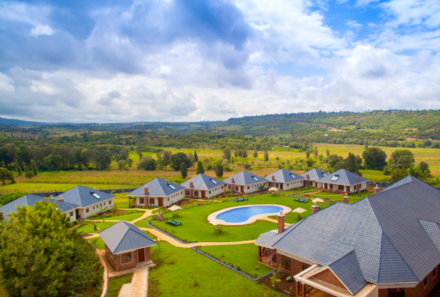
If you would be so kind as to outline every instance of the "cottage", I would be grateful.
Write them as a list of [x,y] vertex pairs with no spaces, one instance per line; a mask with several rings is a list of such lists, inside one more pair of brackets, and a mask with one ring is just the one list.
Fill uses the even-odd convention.
[[66,216],[70,217],[70,221],[73,222],[75,219],[74,213],[78,205],[68,203],[53,199],[51,199],[36,195],[30,194],[21,197],[1,207],[0,206],[0,211],[2,211],[4,218],[7,219],[10,213],[17,212],[17,207],[29,206],[33,207],[37,201],[48,201],[56,204],[58,209],[60,209]]
[[113,208],[113,201],[114,195],[101,191],[83,186],[79,185],[64,193],[53,198],[58,202],[64,202],[76,206],[75,209],[70,210],[69,215],[71,222],[82,218],[83,219],[87,218],[100,211],[109,209]]
[[116,271],[119,271],[136,267],[140,265],[144,265],[155,266],[151,259],[149,248],[157,244],[153,240],[135,225],[122,221],[121,221],[99,233],[100,236],[105,244],[105,251],[106,257]]
[[227,189],[230,191],[235,191],[244,194],[255,192],[262,190],[267,188],[267,180],[257,175],[247,171],[243,171],[231,177],[224,180],[227,185]]
[[392,297],[425,297],[439,284],[440,246],[440,191],[411,176],[407,177],[372,196],[363,199],[353,204],[336,203],[310,216],[295,224],[285,227],[283,214],[279,214],[278,229],[261,234],[255,243],[259,248],[258,258],[261,263],[274,267],[281,267],[284,272],[293,275],[295,279],[296,296],[330,296],[347,297],[351,296]]
[[185,197],[196,198],[212,198],[223,193],[224,193],[224,188],[225,184],[224,182],[201,173],[197,175],[189,180],[181,184],[185,189]]
[[304,177],[292,172],[285,169],[281,169],[269,175],[265,178],[268,182],[269,182],[268,187],[274,187],[280,190],[288,190],[296,188],[299,188],[304,186]]
[[328,191],[340,193],[353,193],[366,190],[369,180],[365,178],[348,171],[344,169],[341,169],[316,181],[316,187]]
[[129,196],[136,197],[136,204],[139,206],[149,206],[168,207],[177,202],[184,199],[184,192],[185,188],[179,185],[160,178],[157,178],[140,187],[126,195]]
[[312,186],[316,187],[316,181],[326,176],[327,174],[326,172],[321,170],[317,168],[313,168],[313,169],[301,175],[302,176],[305,178],[304,182],[304,186]]

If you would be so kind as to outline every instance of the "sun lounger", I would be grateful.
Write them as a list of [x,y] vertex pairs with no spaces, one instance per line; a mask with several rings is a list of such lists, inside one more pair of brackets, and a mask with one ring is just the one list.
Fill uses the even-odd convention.
[[172,221],[168,221],[165,223],[175,226],[179,226],[183,224],[180,222],[176,222],[178,221],[170,220]]

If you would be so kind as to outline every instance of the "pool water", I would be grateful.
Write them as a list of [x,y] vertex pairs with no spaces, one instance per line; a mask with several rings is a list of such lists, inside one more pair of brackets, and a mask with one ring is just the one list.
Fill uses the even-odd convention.
[[276,214],[280,212],[283,208],[278,206],[266,205],[260,206],[253,206],[237,208],[221,213],[216,216],[216,219],[222,220],[228,223],[237,223],[246,222],[250,218],[254,216],[266,214]]

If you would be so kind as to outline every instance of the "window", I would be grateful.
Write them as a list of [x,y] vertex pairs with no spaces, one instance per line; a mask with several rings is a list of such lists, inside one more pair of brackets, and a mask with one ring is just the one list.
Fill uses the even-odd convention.
[[398,289],[388,289],[388,297],[404,297],[405,295],[405,289],[401,288],[396,288]]
[[292,174],[289,175],[294,179],[297,178]]
[[339,179],[339,175],[336,175],[332,177],[331,180],[333,181],[337,181]]
[[109,205],[113,202],[111,200],[107,203],[109,203]]
[[247,189],[251,188],[249,187],[248,185]]
[[70,212],[70,216],[73,216],[73,212]]
[[210,179],[211,182],[215,184],[218,184],[217,181],[216,181],[212,179]]
[[169,201],[170,198],[166,198],[169,199],[166,201]]
[[433,271],[433,278],[436,278],[437,274],[437,266]]
[[122,254],[121,257],[121,264],[123,264],[127,263],[132,262],[132,253],[130,252],[128,253]]
[[283,257],[282,261],[282,265],[284,269],[289,270],[291,270],[291,259],[284,257]]
[[258,178],[254,176],[251,177],[256,181],[258,181]]
[[169,184],[167,184],[171,189],[176,190],[176,189],[173,185]]
[[211,191],[209,191],[209,194],[211,194]]
[[100,199],[101,198],[100,195],[96,194],[98,193],[92,192],[91,193],[95,198]]
[[428,278],[426,277],[423,282],[424,282],[424,287],[427,287],[428,283]]
[[89,212],[89,208],[87,208],[86,211],[87,214]]

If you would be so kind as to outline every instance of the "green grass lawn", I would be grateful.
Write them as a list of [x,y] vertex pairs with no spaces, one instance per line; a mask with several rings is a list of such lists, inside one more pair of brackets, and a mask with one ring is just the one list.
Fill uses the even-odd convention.
[[[117,216],[106,217],[105,220],[118,220],[131,221],[136,219],[140,217],[145,213],[141,211],[127,211],[131,213]],[[103,219],[97,218],[94,219],[97,220],[101,220]]]
[[156,246],[152,248],[152,259],[158,266],[149,270],[148,297],[170,296],[177,297],[182,296],[186,297],[193,296],[209,296],[213,297],[222,296],[277,296],[279,297],[283,295],[251,280],[199,254],[191,249],[177,248],[165,242],[161,242],[160,247]]
[[227,264],[232,263],[236,269],[239,267],[241,271],[253,277],[259,277],[273,270],[273,269],[258,263],[258,247],[253,244],[244,244],[242,245],[216,246],[211,246],[201,247],[202,251],[214,257],[227,263]]
[[107,228],[115,224],[115,222],[98,222],[97,221],[96,226],[99,230],[95,231],[94,229],[94,225],[92,224],[88,224],[81,227],[77,229],[78,233],[86,234],[89,233],[98,233]]
[[129,274],[111,278],[109,279],[108,290],[108,297],[118,297],[119,293],[119,292],[124,284],[131,283],[133,275],[133,272]]
[[[226,208],[254,204],[276,204],[288,206],[295,210],[298,206],[307,210],[302,215],[303,218],[311,214],[311,209],[312,203],[303,203],[295,202],[294,198],[290,197],[268,194],[253,197],[249,197],[248,201],[238,203],[233,201],[229,202],[220,203],[188,209],[178,210],[179,217],[173,219],[177,221],[182,222],[182,226],[172,227],[165,222],[153,221],[149,222],[162,229],[183,240],[200,242],[205,241],[239,241],[256,239],[260,234],[278,228],[275,223],[264,221],[257,221],[249,225],[237,226],[222,226],[222,233],[215,233],[215,227],[207,221],[207,217],[213,212]],[[291,223],[296,223],[299,219],[297,213],[286,214],[286,222]],[[167,213],[163,216],[172,219],[172,213]],[[330,204],[320,203],[321,209]]]
[[89,241],[97,247],[98,249],[103,250],[105,249],[105,245],[102,239],[100,238],[102,237],[97,237],[95,238],[91,238]]
[[150,216],[146,218],[139,221],[135,223],[136,226],[146,228],[152,228],[147,225],[148,220],[149,220],[154,216]]

